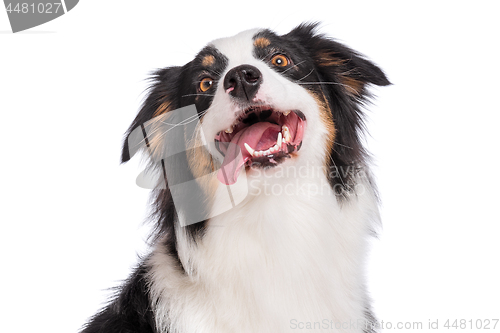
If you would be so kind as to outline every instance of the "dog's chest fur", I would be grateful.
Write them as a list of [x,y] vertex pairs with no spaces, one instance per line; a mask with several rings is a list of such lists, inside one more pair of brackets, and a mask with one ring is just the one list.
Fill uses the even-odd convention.
[[[377,209],[371,192],[362,193],[345,204],[339,205],[333,192],[326,190],[318,195],[317,191],[295,195],[272,196],[262,194],[227,214],[212,219],[203,240],[197,246],[179,247],[179,255],[188,274],[182,274],[172,263],[172,259],[159,247],[149,261],[153,267],[150,280],[157,307],[157,325],[163,329],[176,328],[180,331],[193,332],[282,332],[295,331],[297,323],[315,322],[321,325],[358,322],[358,329],[347,326],[346,332],[362,332],[365,313],[364,279],[362,275],[363,257],[368,226],[377,218]],[[329,188],[319,176],[313,184]],[[182,231],[178,229],[178,237],[182,240]]]

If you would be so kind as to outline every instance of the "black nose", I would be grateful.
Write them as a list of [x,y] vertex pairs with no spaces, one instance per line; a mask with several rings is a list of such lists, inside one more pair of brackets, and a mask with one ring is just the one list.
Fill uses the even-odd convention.
[[224,79],[224,89],[232,96],[236,98],[248,101],[252,100],[256,94],[259,88],[262,81],[262,75],[260,71],[255,67],[250,65],[240,65],[230,70],[226,75]]

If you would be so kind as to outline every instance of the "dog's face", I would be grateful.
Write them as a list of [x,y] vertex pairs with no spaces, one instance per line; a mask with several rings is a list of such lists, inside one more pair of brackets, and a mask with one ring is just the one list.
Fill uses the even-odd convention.
[[[202,126],[207,140],[214,140],[216,149],[224,156],[218,177],[221,182],[228,185],[235,183],[242,168],[253,169],[270,169],[283,163],[291,164],[305,152],[313,151],[315,147],[321,146],[320,153],[324,153],[325,141],[328,134],[334,135],[333,129],[326,131],[333,121],[317,87],[309,90],[303,86],[312,80],[317,82],[317,75],[311,75],[314,71],[313,62],[303,51],[287,38],[279,37],[268,31],[251,30],[233,37],[214,41],[204,50],[205,54],[201,55],[201,63],[209,65],[202,70],[198,94],[210,94],[211,101],[202,120]],[[308,127],[317,129],[309,131]]]
[[[359,104],[367,98],[366,84],[387,85],[389,81],[378,67],[348,48],[330,39],[314,33],[315,25],[301,25],[285,35],[280,36],[268,30],[249,30],[232,37],[215,40],[202,49],[192,61],[182,67],[172,67],[159,70],[154,74],[154,83],[140,113],[130,127],[129,134],[136,128],[153,119],[159,119],[174,110],[194,104],[198,113],[199,124],[191,137],[186,137],[186,165],[195,177],[217,170],[218,184],[230,185],[236,183],[243,167],[248,173],[257,170],[270,174],[276,166],[290,166],[308,162],[319,163],[328,167],[363,167],[365,155],[359,139],[363,124]],[[162,146],[169,144],[164,136],[152,134],[149,139],[151,151],[162,151]],[[349,180],[325,174],[332,186],[338,182],[348,187]],[[127,141],[121,158],[125,161],[130,158]]]

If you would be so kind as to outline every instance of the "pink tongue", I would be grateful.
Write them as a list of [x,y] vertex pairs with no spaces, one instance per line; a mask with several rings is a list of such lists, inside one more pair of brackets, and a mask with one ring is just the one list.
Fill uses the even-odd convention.
[[271,128],[277,132],[281,130],[281,126],[265,122],[259,122],[238,132],[232,139],[225,154],[224,160],[221,167],[217,173],[217,177],[222,184],[231,185],[235,183],[243,165],[252,157],[243,144],[246,143],[254,149],[257,145],[267,130]]

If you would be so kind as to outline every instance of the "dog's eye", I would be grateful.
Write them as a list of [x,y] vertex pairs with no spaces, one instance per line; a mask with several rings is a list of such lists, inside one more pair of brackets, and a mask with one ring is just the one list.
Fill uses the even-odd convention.
[[284,67],[288,66],[289,62],[288,58],[285,56],[281,54],[280,54],[273,56],[273,58],[271,60],[272,64],[279,67]]
[[207,77],[208,78],[203,78],[200,83],[200,90],[203,92],[205,92],[212,87],[213,83],[213,81],[212,79]]

